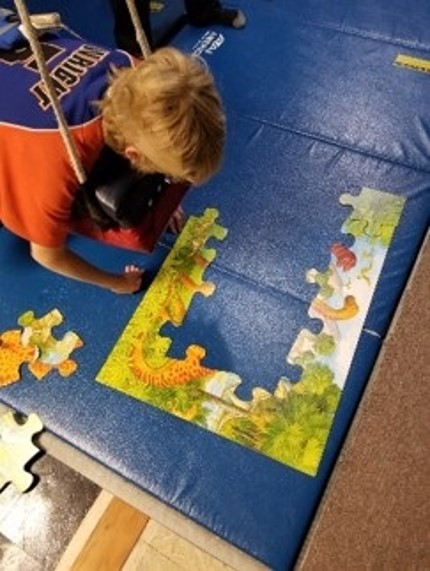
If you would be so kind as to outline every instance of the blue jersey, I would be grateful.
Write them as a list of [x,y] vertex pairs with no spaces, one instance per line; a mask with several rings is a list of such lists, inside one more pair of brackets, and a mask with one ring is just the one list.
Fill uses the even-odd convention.
[[[131,58],[126,53],[84,43],[78,40],[51,36],[44,39],[41,45],[47,65],[68,124],[74,126],[85,123],[98,114],[95,102],[101,98],[106,88],[108,75],[112,66],[121,67],[131,65]],[[45,86],[39,75],[35,59],[29,45],[13,50],[0,50],[0,123],[8,123],[38,129],[55,129],[57,124]]]

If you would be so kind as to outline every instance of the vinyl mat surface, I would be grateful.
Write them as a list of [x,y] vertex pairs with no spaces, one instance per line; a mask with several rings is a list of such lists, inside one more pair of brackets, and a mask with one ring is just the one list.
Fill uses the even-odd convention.
[[[154,278],[142,294],[124,298],[51,275],[30,261],[26,245],[3,229],[0,233],[0,309],[2,401],[24,413],[37,412],[47,429],[274,569],[289,569],[295,561],[362,394],[430,220],[430,150],[430,8],[424,0],[414,0],[405,14],[400,1],[344,2],[284,1],[240,2],[249,22],[244,30],[184,28],[173,43],[204,58],[215,75],[225,102],[229,134],[224,168],[210,184],[189,193],[184,205],[191,218],[177,242],[166,236],[150,258],[74,237],[73,248],[113,271],[132,261],[144,266]],[[16,359],[15,345],[19,336],[19,331],[37,347],[38,359]]]

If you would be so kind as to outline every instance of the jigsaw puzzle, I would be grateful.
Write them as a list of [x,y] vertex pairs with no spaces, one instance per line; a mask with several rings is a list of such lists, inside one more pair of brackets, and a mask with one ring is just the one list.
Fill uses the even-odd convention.
[[181,325],[194,295],[200,293],[209,297],[215,290],[214,284],[202,281],[203,273],[216,254],[215,250],[203,247],[210,236],[222,240],[226,235],[226,230],[214,222],[218,215],[216,209],[207,209],[202,217],[191,216],[169,256],[130,321],[124,333],[116,345],[107,362],[97,376],[98,380],[110,379],[113,375],[118,383],[124,382],[122,371],[124,363],[128,363],[131,378],[127,383],[129,392],[135,387],[138,393],[142,386],[161,388],[173,388],[187,384],[192,380],[209,376],[213,372],[200,364],[201,360],[205,355],[205,349],[196,345],[189,346],[184,360],[170,359],[167,354],[171,344],[171,339],[160,335],[160,330],[166,322],[170,322],[177,327]]
[[160,329],[168,321],[178,327],[182,324],[195,292],[210,297],[216,286],[202,281],[203,272],[215,256],[215,251],[203,248],[209,237],[224,239],[226,231],[215,223],[218,212],[208,209],[201,218],[192,217],[165,262],[162,269],[138,308],[97,376],[98,381],[261,453],[309,475],[316,475],[373,294],[395,229],[403,209],[404,199],[382,191],[364,188],[358,196],[343,194],[340,202],[353,208],[342,229],[343,233],[352,235],[355,243],[349,247],[338,240],[331,248],[331,261],[326,271],[309,270],[307,281],[319,284],[319,292],[309,308],[309,315],[322,321],[322,330],[317,335],[305,329],[301,331],[286,358],[289,363],[300,366],[302,370],[300,379],[294,383],[285,376],[279,379],[272,393],[258,385],[253,388],[251,401],[242,400],[234,393],[243,380],[234,372],[207,368],[201,363],[207,353],[204,347],[190,344],[183,360],[170,358],[168,353],[172,340],[160,335]]
[[34,480],[34,476],[24,469],[33,457],[41,451],[32,441],[33,436],[42,431],[43,425],[40,419],[36,414],[32,413],[27,417],[25,422],[21,423],[17,421],[16,417],[12,411],[8,411],[0,416],[0,491],[9,483],[13,483],[18,491],[23,492],[30,488]]
[[20,380],[20,368],[26,362],[31,373],[39,380],[45,377],[51,370],[55,369],[64,377],[70,376],[77,370],[77,363],[70,358],[71,353],[77,348],[84,344],[77,334],[72,331],[66,332],[62,339],[58,340],[54,338],[51,332],[52,328],[59,325],[63,322],[63,317],[58,309],[54,309],[40,318],[36,318],[33,311],[27,311],[18,318],[18,324],[23,327],[23,331],[17,329],[6,331],[0,334],[0,386],[5,386]]

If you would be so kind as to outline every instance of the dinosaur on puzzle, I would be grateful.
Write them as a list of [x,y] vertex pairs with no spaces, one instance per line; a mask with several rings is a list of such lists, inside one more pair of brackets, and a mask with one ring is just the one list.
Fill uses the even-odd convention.
[[43,425],[39,417],[33,413],[29,415],[24,423],[19,423],[12,411],[8,411],[0,416],[0,491],[9,483],[13,483],[18,491],[23,492],[29,489],[33,483],[35,477],[24,469],[33,457],[41,451],[32,441],[33,436],[42,431]]
[[36,318],[33,311],[27,311],[18,317],[18,323],[24,330],[10,330],[0,334],[0,386],[5,386],[20,380],[20,370],[22,365],[27,363],[29,371],[39,380],[45,377],[51,370],[55,369],[64,377],[70,376],[77,368],[77,363],[70,358],[71,353],[77,348],[84,344],[77,334],[71,331],[66,332],[62,339],[58,340],[54,338],[51,332],[52,328],[62,323],[63,317],[58,309],[54,309],[40,318]]
[[355,298],[353,295],[347,295],[344,299],[341,307],[337,308],[331,306],[317,298],[312,301],[312,308],[322,316],[334,320],[346,320],[351,319],[357,315],[359,311],[359,307]]
[[222,240],[226,237],[227,231],[215,222],[219,213],[214,209],[207,209],[201,217],[191,216],[159,273],[129,323],[112,355],[111,365],[105,365],[98,375],[98,380],[105,375],[106,367],[117,375],[120,371],[117,364],[126,361],[133,376],[142,382],[157,387],[170,387],[188,383],[190,379],[204,378],[214,372],[200,364],[206,353],[205,349],[197,345],[193,345],[188,348],[184,359],[171,359],[167,354],[171,344],[171,340],[160,335],[160,330],[168,321],[177,327],[181,325],[194,295],[200,293],[205,296],[211,296],[215,289],[214,284],[202,281],[204,272],[216,255],[216,250],[204,247],[210,237]]

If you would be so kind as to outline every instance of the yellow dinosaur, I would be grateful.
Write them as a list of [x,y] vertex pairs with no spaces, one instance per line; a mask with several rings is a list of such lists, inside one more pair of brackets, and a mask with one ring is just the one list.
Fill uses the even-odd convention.
[[344,300],[343,306],[339,308],[334,308],[328,305],[328,304],[317,298],[312,302],[312,308],[319,313],[325,317],[329,319],[336,320],[347,320],[352,318],[356,316],[359,311],[359,307],[354,296],[350,295],[347,295]]

